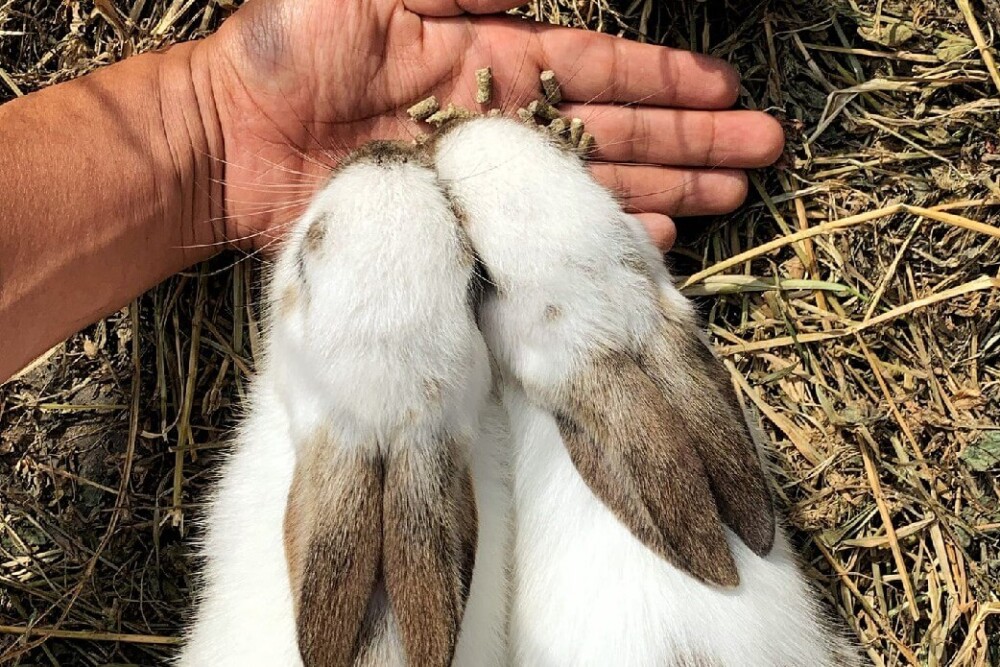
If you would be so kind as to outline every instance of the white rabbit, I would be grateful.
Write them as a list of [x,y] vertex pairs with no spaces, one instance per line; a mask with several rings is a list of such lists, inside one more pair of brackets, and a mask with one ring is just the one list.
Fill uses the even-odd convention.
[[506,664],[510,490],[508,481],[505,416],[491,387],[491,361],[475,322],[474,255],[424,153],[402,144],[375,141],[347,158],[296,224],[276,262],[270,288],[266,351],[254,384],[247,418],[240,428],[207,519],[203,587],[195,618],[177,662],[185,667],[388,666],[481,666]]
[[757,451],[725,369],[705,346],[692,306],[674,287],[660,256],[640,226],[590,175],[579,157],[546,134],[510,119],[488,118],[454,123],[430,144],[436,167],[492,284],[480,308],[480,325],[503,376],[503,398],[511,419],[515,536],[510,645],[513,664],[526,667],[642,666],[821,667],[857,664],[852,651],[821,615],[776,523]]

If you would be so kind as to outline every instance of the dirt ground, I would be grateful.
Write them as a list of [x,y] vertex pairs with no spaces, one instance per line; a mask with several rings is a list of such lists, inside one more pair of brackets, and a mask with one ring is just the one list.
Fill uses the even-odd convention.
[[[669,258],[689,294],[697,298],[742,396],[762,414],[775,495],[786,513],[807,574],[876,665],[1000,665],[1000,148],[1000,79],[992,46],[1000,25],[998,0],[824,0],[813,2],[539,0],[521,11],[532,17],[715,54],[737,65],[744,77],[741,105],[771,111],[785,124],[789,146],[778,168],[753,174],[748,204],[731,216],[682,223],[682,244]],[[160,285],[126,308],[54,349],[27,373],[0,387],[0,665],[155,665],[170,654],[191,604],[193,551],[207,490],[236,418],[258,347],[259,261],[229,254]],[[228,2],[0,0],[0,102],[67,79],[128,55],[210,32],[235,7]]]

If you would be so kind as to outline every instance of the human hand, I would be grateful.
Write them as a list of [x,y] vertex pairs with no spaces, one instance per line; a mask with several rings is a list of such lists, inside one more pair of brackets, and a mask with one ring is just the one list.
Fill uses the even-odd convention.
[[592,168],[599,179],[620,194],[627,206],[641,218],[655,241],[666,250],[676,234],[671,217],[729,212],[743,201],[748,186],[742,169],[766,166],[780,155],[784,139],[778,122],[759,112],[725,110],[737,100],[738,77],[727,64],[703,55],[636,43],[605,35],[507,18],[478,16],[516,7],[516,0],[251,0],[200,46],[202,56],[191,60],[211,83],[210,125],[217,127],[224,150],[221,202],[213,228],[204,230],[206,242],[232,241],[248,248],[259,248],[280,235],[281,225],[291,220],[342,155],[373,138],[408,138],[420,130],[405,115],[405,108],[429,95],[474,109],[474,70],[490,65],[494,75],[494,96],[508,112],[538,96],[538,73],[551,68],[562,83],[564,115],[582,117],[598,142]]

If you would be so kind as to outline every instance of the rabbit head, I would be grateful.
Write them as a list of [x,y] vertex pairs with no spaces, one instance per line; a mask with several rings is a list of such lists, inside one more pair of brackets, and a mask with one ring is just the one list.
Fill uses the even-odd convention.
[[739,576],[724,536],[725,524],[759,555],[768,553],[775,538],[775,518],[758,453],[727,372],[707,347],[691,304],[674,288],[661,257],[635,218],[626,214],[612,195],[592,179],[580,157],[537,129],[505,118],[480,118],[451,125],[430,144],[437,171],[488,274],[489,287],[480,312],[480,326],[508,381],[519,383],[530,400],[553,414],[575,467],[597,497],[648,547],[678,567],[709,583],[736,586]]
[[473,257],[469,244],[422,151],[402,144],[375,141],[347,158],[292,230],[275,268],[266,370],[288,414],[296,461],[283,527],[301,657],[306,665],[368,664],[372,656],[401,651],[410,665],[449,665],[468,594],[477,540],[477,515],[469,467],[469,446],[477,436],[479,408],[489,395],[490,371],[486,347],[474,322]]

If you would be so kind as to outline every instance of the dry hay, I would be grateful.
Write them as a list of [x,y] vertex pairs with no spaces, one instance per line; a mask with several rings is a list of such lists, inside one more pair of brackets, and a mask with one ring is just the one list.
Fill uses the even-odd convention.
[[[771,111],[784,121],[790,143],[780,168],[755,174],[748,206],[722,220],[685,223],[674,261],[691,295],[701,295],[710,326],[745,399],[758,407],[773,445],[774,491],[788,512],[810,576],[878,665],[1000,665],[1000,369],[1000,242],[998,236],[1000,76],[987,48],[1000,24],[997,1],[831,0],[808,3],[742,3],[579,0],[535,3],[526,12],[550,20],[713,53],[736,63],[744,75],[742,105]],[[214,463],[230,430],[258,347],[256,263],[228,256],[158,287],[129,307],[61,345],[31,372],[0,389],[0,660],[43,665],[151,664],[168,653],[191,602],[191,549]],[[233,7],[198,0],[62,3],[53,0],[0,0],[0,100],[66,79],[125,55],[207,32]]]

